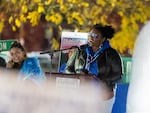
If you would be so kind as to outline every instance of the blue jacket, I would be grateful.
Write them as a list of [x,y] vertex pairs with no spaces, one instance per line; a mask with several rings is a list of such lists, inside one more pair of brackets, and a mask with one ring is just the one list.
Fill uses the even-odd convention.
[[19,73],[20,76],[23,80],[30,79],[36,82],[40,82],[46,79],[45,75],[40,66],[39,61],[36,57],[29,57],[31,58],[26,58],[25,61],[24,61]]
[[[105,82],[110,90],[111,91],[117,82],[121,79],[123,72],[123,68],[122,61],[120,56],[116,50],[112,48],[109,48],[105,50],[97,57],[96,62],[98,67],[98,73],[97,78],[100,80]],[[84,45],[80,47],[80,50],[75,51],[72,55],[67,62],[65,70],[66,73],[85,74],[85,73],[88,74],[88,71],[84,68],[87,56],[86,49],[87,45]]]

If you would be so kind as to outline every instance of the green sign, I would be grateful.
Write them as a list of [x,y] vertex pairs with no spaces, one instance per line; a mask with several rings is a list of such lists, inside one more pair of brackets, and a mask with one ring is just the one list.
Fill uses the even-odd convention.
[[0,51],[9,51],[10,48],[13,42],[17,40],[0,40]]
[[129,83],[130,81],[131,74],[132,68],[132,57],[122,57],[124,68],[123,82],[124,83]]

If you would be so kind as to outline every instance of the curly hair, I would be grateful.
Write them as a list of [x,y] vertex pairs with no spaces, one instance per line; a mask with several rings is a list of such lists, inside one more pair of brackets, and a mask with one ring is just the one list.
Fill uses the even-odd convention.
[[114,35],[115,31],[113,27],[111,26],[106,25],[104,26],[100,24],[96,24],[90,29],[95,29],[99,31],[102,35],[104,37],[108,39],[111,39]]

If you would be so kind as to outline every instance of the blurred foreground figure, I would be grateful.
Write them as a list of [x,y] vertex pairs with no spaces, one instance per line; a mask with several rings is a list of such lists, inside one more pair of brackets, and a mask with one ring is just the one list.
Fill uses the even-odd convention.
[[21,79],[26,80],[26,79],[30,79],[37,83],[38,83],[44,80],[45,79],[45,75],[40,66],[38,59],[35,57],[27,57],[25,49],[21,44],[22,43],[20,43],[16,41],[17,42],[15,42],[11,45],[10,52],[10,57],[11,57],[6,66],[7,69],[10,70],[8,69],[12,70],[12,69],[16,71],[19,71],[19,76],[20,74]]
[[63,83],[64,78],[55,78],[60,80],[52,81],[46,80],[42,86],[43,87],[37,87],[33,82],[29,80],[23,81],[16,79],[15,74],[13,77],[13,73],[10,75],[1,75],[0,73],[0,84],[1,82],[0,89],[0,113],[103,113],[103,103],[100,97],[101,97],[101,92],[99,92],[100,87],[91,87],[91,85],[87,83],[82,83],[79,87],[75,87],[69,83],[71,83],[69,80],[66,84],[65,80]]
[[133,56],[133,60],[132,73],[129,88],[127,100],[127,113],[150,113],[150,68],[150,50],[150,20],[142,29],[136,41],[136,43]]

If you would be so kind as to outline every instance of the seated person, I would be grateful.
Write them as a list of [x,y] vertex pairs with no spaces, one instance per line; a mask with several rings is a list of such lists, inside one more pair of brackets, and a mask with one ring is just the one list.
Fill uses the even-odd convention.
[[6,62],[4,58],[0,57],[0,68],[2,68],[6,67]]
[[19,77],[24,80],[29,79],[30,79],[36,82],[37,83],[42,81],[45,80],[45,75],[40,66],[38,59],[35,57],[27,57],[27,55],[25,49],[20,43],[16,41],[16,42],[13,43],[10,48],[10,55],[11,57],[6,66],[7,69],[13,69],[18,71],[19,73]]

